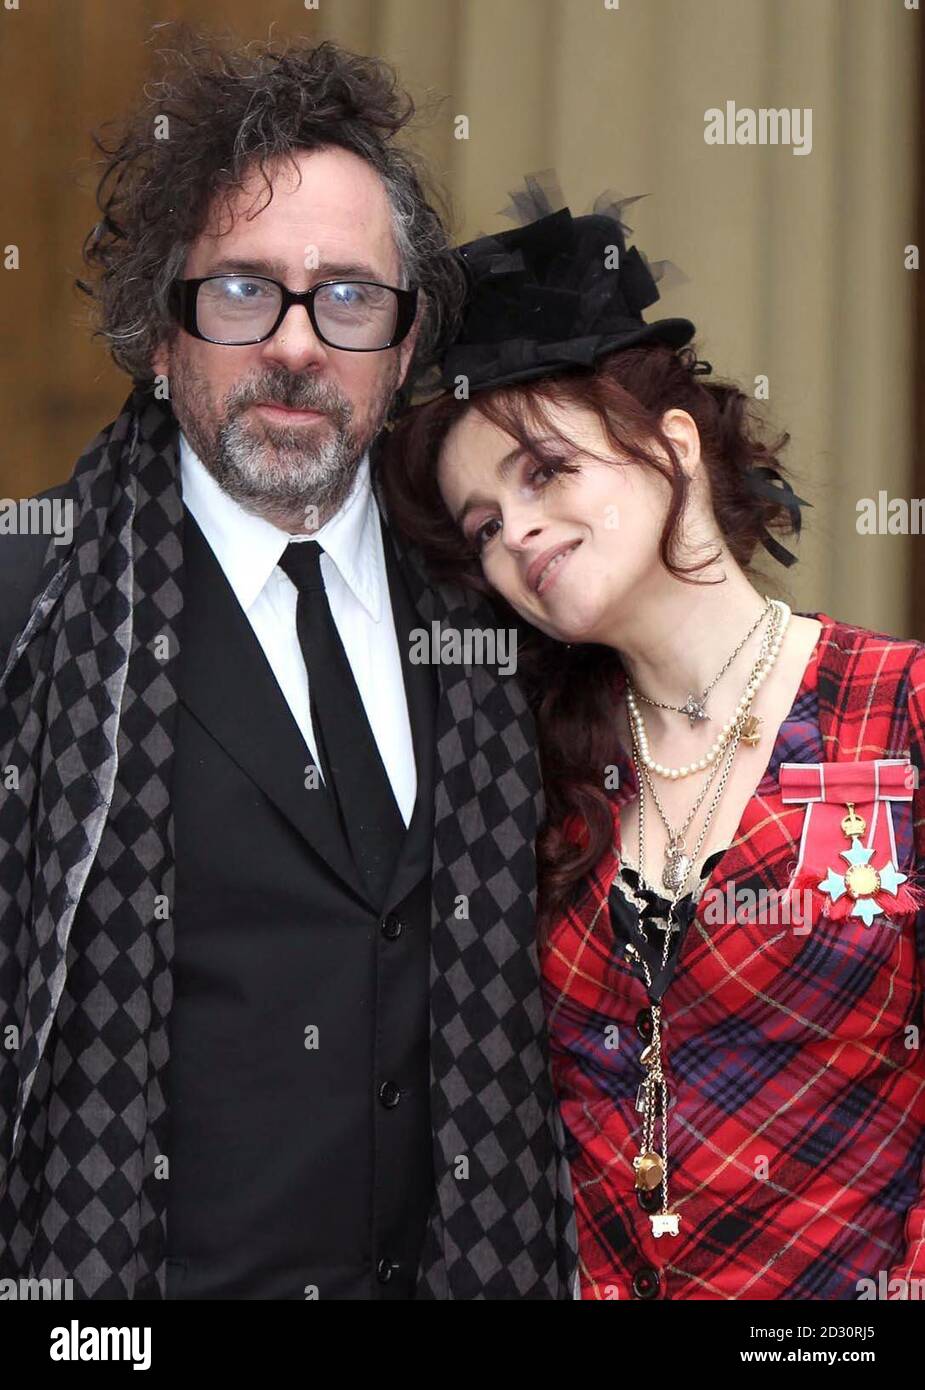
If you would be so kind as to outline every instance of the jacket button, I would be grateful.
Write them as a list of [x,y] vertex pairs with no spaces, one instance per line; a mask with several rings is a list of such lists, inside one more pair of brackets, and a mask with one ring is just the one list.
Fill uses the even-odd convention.
[[635,1024],[638,1033],[644,1041],[650,1041],[654,1032],[654,1028],[652,1014],[650,1009],[646,1008],[639,1011],[636,1017]]
[[394,913],[390,913],[381,921],[381,931],[383,936],[389,940],[395,940],[400,936],[403,930],[403,924],[400,918]]
[[401,1096],[400,1088],[394,1083],[390,1081],[386,1081],[381,1084],[379,1088],[378,1094],[380,1101],[385,1108],[393,1108],[398,1105]]
[[637,1190],[637,1198],[639,1206],[647,1213],[651,1213],[657,1210],[661,1201],[661,1189],[657,1188],[649,1191],[641,1190]]
[[385,1258],[378,1260],[376,1271],[378,1281],[382,1284],[387,1284],[391,1279],[394,1271],[397,1266],[391,1261]]
[[658,1296],[660,1285],[660,1279],[658,1271],[651,1267],[643,1267],[633,1276],[632,1287],[634,1296],[641,1299],[650,1300]]

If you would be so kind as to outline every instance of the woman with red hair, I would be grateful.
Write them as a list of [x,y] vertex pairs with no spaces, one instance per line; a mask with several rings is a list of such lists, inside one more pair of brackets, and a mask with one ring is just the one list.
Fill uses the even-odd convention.
[[418,546],[433,576],[487,592],[518,637],[518,671],[535,721],[547,813],[537,847],[538,935],[550,1048],[577,1213],[582,1298],[854,1299],[925,1276],[925,1058],[923,1018],[925,808],[917,777],[925,752],[925,648],[813,612],[799,613],[764,593],[753,560],[760,544],[786,566],[795,559],[779,538],[800,531],[800,506],[778,458],[788,436],[768,441],[740,389],[707,379],[712,369],[688,345],[695,329],[687,320],[644,321],[641,311],[658,298],[651,266],[626,243],[620,204],[574,219],[533,189],[518,205],[528,224],[459,249],[470,281],[464,324],[440,362],[442,393],[398,422],[380,466],[390,521]]

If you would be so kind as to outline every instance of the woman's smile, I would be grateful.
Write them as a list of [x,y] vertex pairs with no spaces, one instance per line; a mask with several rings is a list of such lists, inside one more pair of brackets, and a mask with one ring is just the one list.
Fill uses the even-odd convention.
[[569,544],[566,548],[557,548],[551,557],[543,563],[539,572],[534,578],[528,570],[528,580],[532,579],[531,586],[538,597],[545,595],[559,577],[562,569],[582,541],[578,540]]

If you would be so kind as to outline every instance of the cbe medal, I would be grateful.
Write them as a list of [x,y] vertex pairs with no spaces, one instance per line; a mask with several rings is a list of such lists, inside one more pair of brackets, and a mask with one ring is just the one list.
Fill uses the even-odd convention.
[[782,764],[780,770],[781,799],[785,803],[806,803],[798,864],[788,890],[794,895],[804,888],[824,897],[820,913],[831,920],[860,919],[868,928],[879,916],[886,920],[918,909],[925,897],[898,868],[891,803],[910,800],[918,784],[917,771],[907,757],[838,763]]
[[[846,892],[855,900],[850,915],[860,917],[868,927],[875,916],[885,911],[874,895],[882,891],[894,897],[900,884],[907,881],[907,875],[899,873],[891,859],[878,870],[869,863],[875,852],[861,845],[858,834],[863,834],[863,827],[859,832],[851,834],[851,849],[839,851],[850,866],[844,874],[839,874],[829,868],[825,877],[818,885],[820,891],[827,893],[834,904]],[[849,815],[844,819],[859,821],[864,828],[863,818],[855,815],[853,805],[849,804]]]

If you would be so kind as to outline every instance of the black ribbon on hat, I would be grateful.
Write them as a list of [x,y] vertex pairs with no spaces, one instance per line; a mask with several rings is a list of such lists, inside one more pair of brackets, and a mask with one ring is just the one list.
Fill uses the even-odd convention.
[[[765,465],[748,470],[744,477],[745,484],[754,495],[764,501],[785,507],[791,514],[794,533],[799,539],[802,523],[801,508],[813,505],[797,495],[788,481],[776,470]],[[765,526],[762,533],[761,543],[778,562],[789,568],[797,561],[797,557],[777,540]]]

